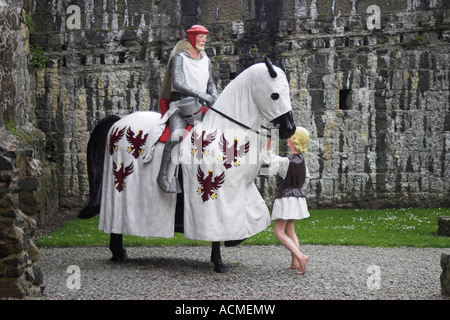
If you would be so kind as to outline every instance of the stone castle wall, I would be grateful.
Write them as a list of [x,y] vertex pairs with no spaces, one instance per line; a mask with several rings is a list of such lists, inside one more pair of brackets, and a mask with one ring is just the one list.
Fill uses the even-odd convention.
[[[43,289],[43,274],[35,263],[39,258],[39,252],[32,239],[38,225],[50,220],[60,207],[75,209],[86,204],[88,193],[85,152],[90,131],[102,117],[112,114],[125,115],[137,110],[157,110],[160,85],[170,51],[191,24],[204,24],[211,32],[207,52],[213,63],[215,81],[220,91],[242,70],[268,56],[275,62],[282,56],[286,61],[296,122],[312,132],[307,159],[312,179],[307,190],[309,207],[361,207],[448,206],[450,202],[450,126],[449,69],[450,9],[446,0],[287,0],[281,1],[259,0],[240,1],[236,0],[207,1],[203,0],[0,0],[0,296],[21,297],[40,294]],[[273,179],[262,176],[256,181],[268,204],[273,198]]]
[[[87,200],[86,148],[89,134],[98,120],[109,114],[125,115],[137,110],[157,110],[159,90],[170,52],[177,41],[184,37],[184,31],[193,24],[201,23],[211,31],[207,52],[213,63],[215,80],[220,91],[243,69],[267,56],[276,61],[283,56],[286,61],[296,122],[311,131],[308,163],[312,176],[308,192],[308,201],[311,207],[339,207],[434,206],[449,205],[450,193],[449,32],[450,12],[446,0],[385,0],[375,1],[355,0],[336,1],[314,0],[187,1],[175,0],[158,1],[128,0],[60,0],[46,1],[30,0],[30,15],[37,26],[31,35],[31,43],[40,45],[46,59],[46,68],[33,70],[36,98],[36,127],[46,135],[45,156],[57,165],[60,206],[81,207]],[[273,187],[266,178],[259,178],[258,185],[268,201],[272,198]]]
[[33,98],[34,93],[32,81],[28,69],[30,55],[28,38],[29,32],[26,22],[26,13],[23,9],[23,0],[0,0],[0,297],[8,296],[21,297],[40,294],[43,287],[43,275],[39,267],[34,264],[39,258],[39,252],[32,239],[37,227],[36,219],[40,216],[44,219],[51,216],[58,204],[58,200],[50,195],[56,186],[52,178],[56,179],[46,162],[41,144],[45,141],[45,134],[35,128],[35,122]]

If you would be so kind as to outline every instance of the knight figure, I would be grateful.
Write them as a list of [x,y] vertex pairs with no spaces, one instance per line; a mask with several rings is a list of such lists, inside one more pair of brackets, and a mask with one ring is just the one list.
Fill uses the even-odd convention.
[[211,61],[204,51],[209,32],[205,27],[198,25],[193,25],[187,32],[188,41],[180,41],[173,50],[163,82],[160,98],[160,104],[163,115],[163,119],[166,118],[170,129],[170,134],[165,145],[159,173],[157,178],[157,182],[160,188],[166,192],[177,192],[174,184],[169,181],[168,172],[173,148],[181,141],[187,125],[194,125],[194,122],[201,120],[202,116],[202,110],[201,105],[212,106],[217,98],[217,90],[212,75]]

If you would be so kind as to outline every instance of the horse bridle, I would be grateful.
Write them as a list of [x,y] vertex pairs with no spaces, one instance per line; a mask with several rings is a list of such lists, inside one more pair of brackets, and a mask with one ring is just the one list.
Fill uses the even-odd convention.
[[[258,134],[258,135],[262,135],[259,131],[252,128],[229,116],[216,109],[211,106],[208,106],[208,108],[217,113],[228,120],[244,128],[252,131]],[[272,62],[271,61],[268,57],[264,57],[264,61],[268,69],[269,73],[272,78],[276,78],[277,77],[277,73],[273,66]],[[269,128],[263,125],[261,125],[262,128],[268,131],[268,132],[267,136],[270,137],[271,128]],[[281,68],[284,72],[285,70],[285,66],[284,59],[280,59]]]

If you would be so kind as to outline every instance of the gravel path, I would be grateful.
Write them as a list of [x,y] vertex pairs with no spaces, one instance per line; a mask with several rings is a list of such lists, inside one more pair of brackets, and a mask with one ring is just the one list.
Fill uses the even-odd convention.
[[[211,300],[242,299],[293,299],[297,300],[308,299],[320,300],[329,299],[349,300],[360,299],[407,300],[411,299],[428,300],[442,300],[440,288],[440,275],[442,271],[440,264],[440,257],[443,252],[448,253],[450,249],[428,248],[378,248],[339,246],[303,245],[300,249],[310,257],[306,274],[301,276],[293,270],[281,270],[290,264],[290,254],[281,246],[251,246],[242,245],[232,248],[222,248],[222,256],[230,271],[225,274],[218,274],[213,271],[213,265],[209,262],[210,246],[186,247],[136,247],[126,248],[131,261],[120,264],[111,262],[109,249],[105,247],[51,248],[40,248],[41,257],[37,263],[43,272],[45,288],[43,299],[55,300],[78,299],[86,300],[101,299],[156,299],[160,300],[173,299],[207,299]],[[80,289],[68,289],[67,284],[68,278],[74,275],[66,272],[71,265],[79,266]],[[371,281],[378,276],[380,281]],[[379,273],[374,272],[378,266]]]

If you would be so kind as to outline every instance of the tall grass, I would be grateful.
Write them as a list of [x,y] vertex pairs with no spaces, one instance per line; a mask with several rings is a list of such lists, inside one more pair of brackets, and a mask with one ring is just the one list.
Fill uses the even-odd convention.
[[[296,221],[296,230],[301,244],[346,245],[352,245],[376,247],[397,247],[401,246],[412,247],[433,247],[450,248],[450,237],[437,236],[438,222],[438,216],[450,216],[450,208],[420,209],[362,210],[335,209],[331,210],[310,210],[311,217],[304,220]],[[89,220],[82,220],[78,219],[67,222],[64,227],[45,237],[39,238],[36,242],[38,246],[87,246],[98,245],[103,246],[109,244],[109,236],[98,229],[98,216]],[[169,239],[133,237],[134,236],[124,236],[124,246],[130,246],[183,245],[208,245],[208,242],[188,240],[184,239],[183,234],[175,234],[175,238]],[[273,237],[273,224],[266,229],[242,243],[248,245],[268,245],[279,244],[278,240]]]

